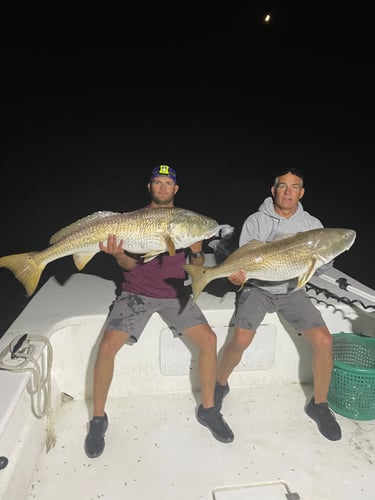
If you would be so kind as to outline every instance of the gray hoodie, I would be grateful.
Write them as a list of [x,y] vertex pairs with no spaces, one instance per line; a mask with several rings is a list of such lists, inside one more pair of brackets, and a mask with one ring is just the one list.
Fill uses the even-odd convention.
[[[240,247],[252,240],[257,240],[263,242],[268,242],[300,232],[324,227],[319,219],[313,216],[303,209],[301,202],[298,203],[297,211],[290,218],[285,218],[275,212],[272,196],[265,199],[256,212],[247,217],[242,227],[239,242]],[[273,282],[252,279],[248,280],[247,285],[256,286],[274,294],[285,294],[296,290],[298,278],[290,280]],[[332,267],[333,262],[320,267],[315,274],[320,274],[325,271],[322,268]]]

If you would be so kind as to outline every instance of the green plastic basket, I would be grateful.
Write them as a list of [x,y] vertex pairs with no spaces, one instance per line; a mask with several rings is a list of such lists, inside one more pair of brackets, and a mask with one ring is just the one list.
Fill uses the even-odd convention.
[[328,397],[330,407],[337,413],[346,417],[357,420],[368,420],[375,419],[375,338],[364,336],[359,334],[343,333],[338,333],[333,335],[333,347],[334,365]]

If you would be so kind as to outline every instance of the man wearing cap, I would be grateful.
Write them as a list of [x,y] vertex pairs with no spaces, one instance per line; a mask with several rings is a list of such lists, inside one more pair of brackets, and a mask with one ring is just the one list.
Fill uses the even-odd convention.
[[[105,411],[105,405],[113,375],[115,355],[125,343],[132,344],[138,341],[145,326],[154,312],[158,312],[163,320],[170,326],[176,336],[184,335],[196,344],[199,350],[199,372],[202,402],[198,407],[196,415],[198,421],[209,429],[215,438],[224,443],[232,442],[234,438],[233,433],[214,403],[214,395],[217,365],[217,341],[216,336],[199,307],[193,302],[184,284],[185,274],[183,267],[187,256],[192,264],[203,265],[204,259],[201,242],[197,242],[187,249],[178,250],[174,256],[165,253],[145,263],[135,256],[124,252],[122,241],[118,242],[115,235],[109,234],[107,240],[107,244],[99,243],[100,250],[113,256],[123,271],[122,292],[115,300],[106,321],[105,330],[99,346],[94,372],[93,415],[85,441],[85,451],[88,457],[95,458],[103,453],[105,445],[104,437],[108,426],[108,417]],[[174,207],[174,198],[179,189],[175,170],[167,165],[159,165],[153,169],[147,186],[150,194],[150,202],[148,206],[152,208]]]

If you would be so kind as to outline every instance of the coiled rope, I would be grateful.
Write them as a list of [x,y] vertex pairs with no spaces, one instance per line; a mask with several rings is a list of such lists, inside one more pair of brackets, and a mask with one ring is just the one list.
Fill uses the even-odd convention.
[[[24,372],[28,371],[32,373],[30,380],[27,387],[32,399],[32,410],[37,418],[47,417],[47,427],[46,450],[47,452],[56,445],[56,438],[54,428],[54,415],[51,403],[51,373],[53,357],[53,351],[52,346],[48,338],[43,336],[23,334],[13,339],[8,346],[0,355],[0,369],[3,369],[14,372]],[[35,346],[30,342],[43,342],[47,348],[46,365],[44,370],[42,365],[43,360],[41,355],[41,366],[35,358]],[[22,361],[17,364],[6,364],[4,360],[11,352],[11,360]],[[36,396],[36,405],[35,402],[35,394]]]

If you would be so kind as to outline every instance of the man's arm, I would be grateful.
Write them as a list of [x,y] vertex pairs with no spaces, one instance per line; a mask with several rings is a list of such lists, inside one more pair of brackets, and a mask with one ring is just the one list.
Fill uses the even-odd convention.
[[[239,240],[239,247],[253,240],[260,240],[259,227],[260,227],[257,212],[247,217],[241,229]],[[227,277],[228,279],[233,285],[242,287],[247,280],[246,271],[240,270],[232,274]]]
[[195,243],[189,247],[190,250],[189,255],[189,262],[194,265],[203,265],[205,260],[203,249],[203,242],[201,241]]

